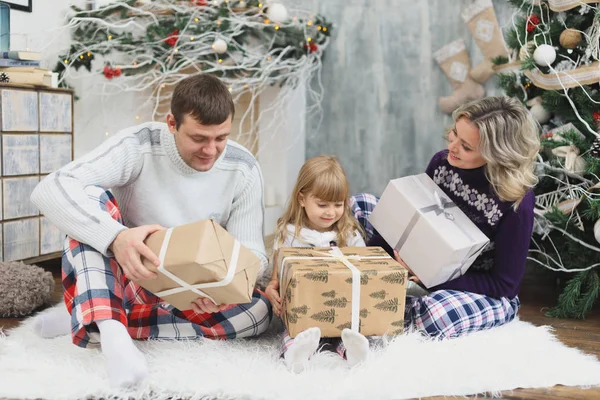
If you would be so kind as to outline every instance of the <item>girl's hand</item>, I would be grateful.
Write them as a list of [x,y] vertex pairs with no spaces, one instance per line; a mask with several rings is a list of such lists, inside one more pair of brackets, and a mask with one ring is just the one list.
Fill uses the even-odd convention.
[[397,250],[394,250],[394,254],[396,261],[408,270],[409,275],[408,279],[417,283],[421,283],[420,282],[419,278],[415,275],[405,262],[401,259]]
[[282,309],[281,299],[279,295],[279,282],[276,280],[271,280],[266,288],[265,293],[272,306],[274,312],[279,318],[281,315],[281,307]]

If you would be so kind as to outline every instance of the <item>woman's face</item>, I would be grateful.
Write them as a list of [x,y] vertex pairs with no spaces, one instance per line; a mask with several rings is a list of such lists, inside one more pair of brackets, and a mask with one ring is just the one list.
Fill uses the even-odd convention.
[[448,161],[452,166],[463,169],[473,169],[478,168],[486,164],[479,150],[480,137],[479,130],[469,119],[463,117],[456,121],[455,126],[448,136],[448,146],[449,152],[448,157]]

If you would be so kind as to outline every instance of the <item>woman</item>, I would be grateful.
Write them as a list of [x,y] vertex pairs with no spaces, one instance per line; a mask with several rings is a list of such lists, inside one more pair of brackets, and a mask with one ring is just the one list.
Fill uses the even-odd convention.
[[[448,148],[434,155],[425,171],[490,240],[490,244],[463,276],[429,289],[430,293],[422,296],[408,296],[405,311],[405,330],[415,329],[440,338],[455,337],[465,333],[499,326],[514,319],[520,305],[518,295],[524,272],[533,227],[535,198],[532,189],[537,182],[534,172],[534,161],[540,145],[538,125],[518,100],[506,97],[490,97],[463,105],[453,113],[455,125],[448,135]],[[357,218],[365,227],[367,234],[374,233],[367,242],[367,246],[382,246],[401,263],[406,265],[374,229],[366,222],[377,201],[373,195],[361,194],[353,198],[353,209]],[[418,283],[418,277],[410,278]]]

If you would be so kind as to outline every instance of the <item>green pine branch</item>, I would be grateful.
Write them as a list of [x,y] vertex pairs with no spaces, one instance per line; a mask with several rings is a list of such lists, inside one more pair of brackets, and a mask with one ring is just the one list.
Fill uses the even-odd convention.
[[600,295],[600,279],[596,270],[589,270],[578,273],[572,278],[569,281],[559,297],[557,305],[549,310],[546,314],[548,317],[559,318],[570,318],[585,319],[585,317],[590,311]]
[[[594,222],[600,219],[600,199],[587,198],[586,205],[585,209],[581,213],[582,217]],[[599,165],[600,163],[600,159],[595,159]]]
[[[588,154],[584,157],[587,163],[587,174],[591,175],[600,176],[600,158],[592,157],[592,156]],[[586,151],[590,149],[588,148],[592,146],[591,145],[588,147]]]
[[524,71],[528,70],[532,70],[538,68],[538,67],[534,60],[532,56],[526,56],[526,58],[522,61],[520,66],[520,70]]
[[491,61],[494,65],[498,65],[507,64],[509,61],[508,57],[504,56],[500,55],[502,56],[498,56],[491,59]]
[[505,35],[505,41],[508,47],[511,49],[519,51],[525,38],[523,33],[526,32],[526,26],[527,22],[526,18],[521,16],[515,18],[515,27],[513,30],[512,26],[509,27]]

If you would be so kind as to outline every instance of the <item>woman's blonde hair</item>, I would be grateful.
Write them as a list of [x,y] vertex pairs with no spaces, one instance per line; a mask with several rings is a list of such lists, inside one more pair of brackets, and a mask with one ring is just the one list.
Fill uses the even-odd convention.
[[286,209],[282,217],[278,219],[275,241],[282,244],[287,234],[287,223],[295,226],[294,236],[299,237],[301,229],[308,226],[308,219],[305,211],[300,202],[301,193],[305,199],[311,195],[323,201],[332,202],[344,202],[344,211],[342,217],[332,226],[332,230],[336,230],[338,235],[337,245],[341,247],[345,246],[349,237],[357,230],[362,234],[360,227],[349,208],[349,184],[345,173],[337,158],[329,156],[317,156],[306,161],[300,170]]
[[453,118],[455,122],[462,118],[466,118],[478,128],[480,136],[479,150],[486,163],[485,170],[486,176],[499,198],[504,201],[512,201],[516,210],[527,192],[537,184],[538,179],[534,172],[536,157],[540,147],[539,126],[526,108],[517,99],[509,97],[489,97],[465,104],[454,111]]

